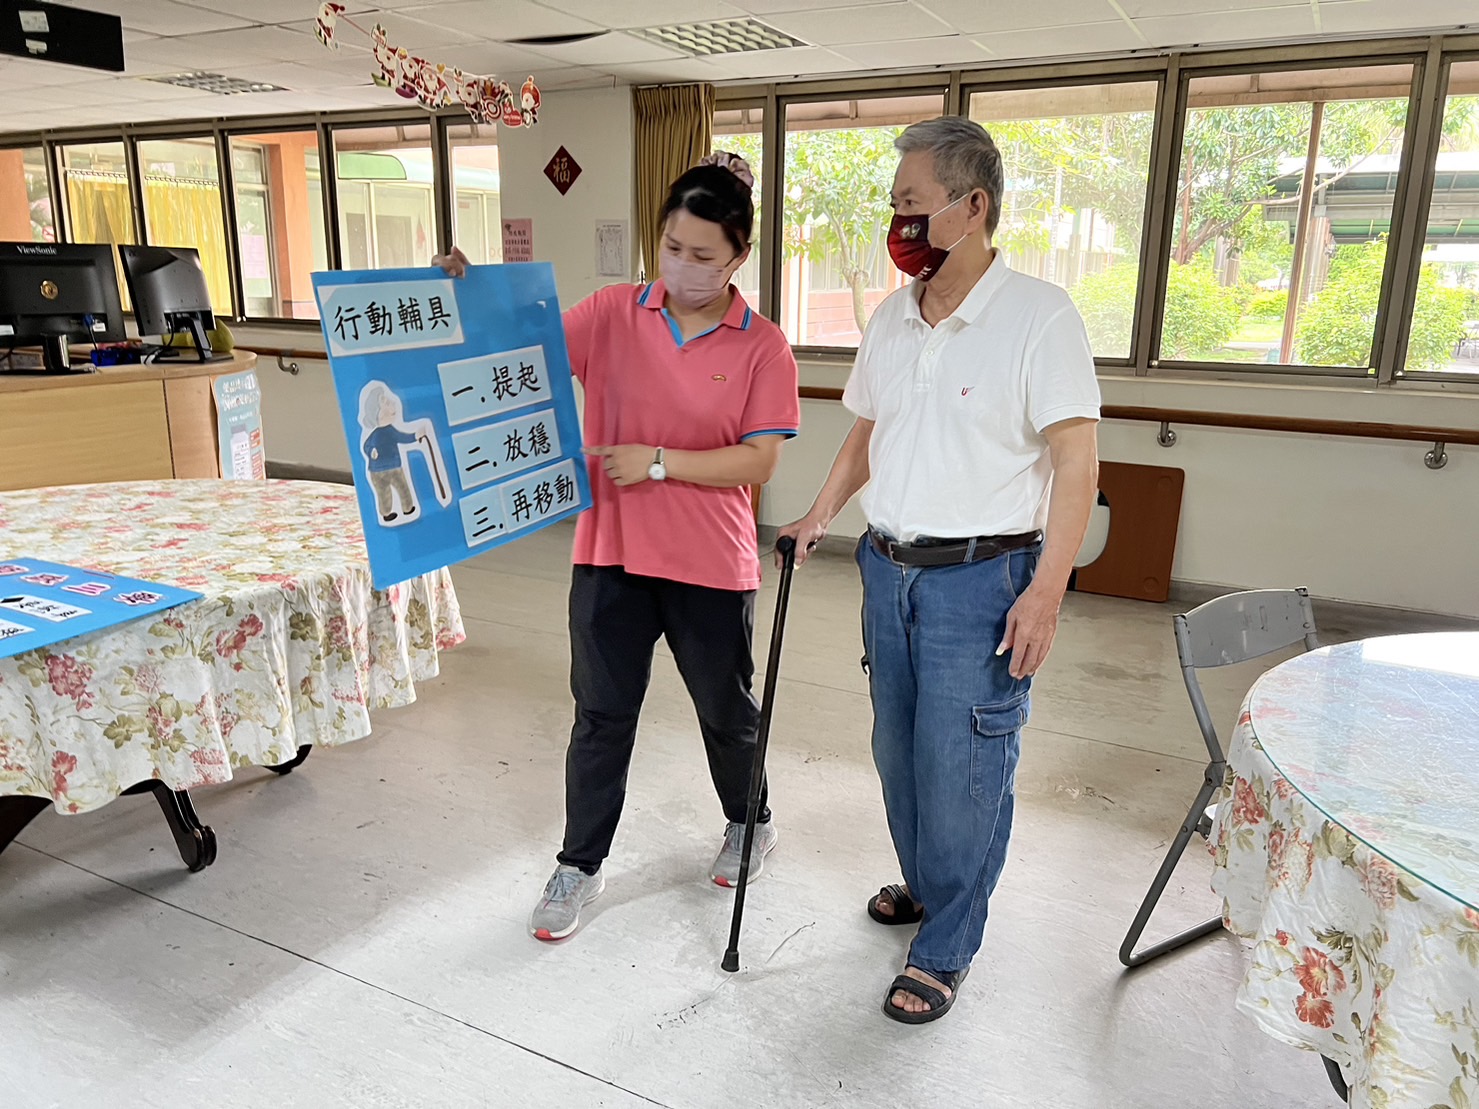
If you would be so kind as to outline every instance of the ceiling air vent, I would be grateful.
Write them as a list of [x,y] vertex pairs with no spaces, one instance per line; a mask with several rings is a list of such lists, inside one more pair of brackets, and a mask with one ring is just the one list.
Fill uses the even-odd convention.
[[172,75],[148,77],[147,80],[220,95],[285,91],[291,91],[279,86],[265,82],[256,82],[209,72],[196,71]]
[[722,55],[798,47],[808,44],[755,19],[741,19],[667,25],[633,30],[628,32],[642,39],[676,49],[692,56]]

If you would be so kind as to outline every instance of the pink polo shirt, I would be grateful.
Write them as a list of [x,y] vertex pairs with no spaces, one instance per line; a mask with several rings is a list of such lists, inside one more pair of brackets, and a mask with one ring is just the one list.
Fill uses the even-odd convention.
[[[686,341],[665,308],[662,281],[646,286],[620,285],[602,289],[564,314],[564,322],[572,370],[585,388],[584,433],[586,445],[607,446],[641,443],[672,450],[703,451],[731,446],[761,434],[795,435],[799,427],[798,373],[790,346],[778,327],[752,312],[736,290],[730,309],[718,327]],[[632,574],[733,591],[755,590],[761,580],[754,519],[748,488],[712,488],[670,480],[618,487],[605,475],[601,458],[588,459],[594,507],[578,518],[573,557],[575,564],[622,567]]]

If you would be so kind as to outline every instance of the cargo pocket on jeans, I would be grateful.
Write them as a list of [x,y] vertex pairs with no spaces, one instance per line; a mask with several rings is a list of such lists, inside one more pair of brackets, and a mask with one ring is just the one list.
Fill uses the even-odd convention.
[[1026,724],[1028,717],[1028,699],[1026,695],[1008,702],[974,708],[971,740],[970,783],[971,797],[976,800],[1000,796],[1005,788],[1004,778],[1015,771],[1015,766],[1008,767],[1008,745]]

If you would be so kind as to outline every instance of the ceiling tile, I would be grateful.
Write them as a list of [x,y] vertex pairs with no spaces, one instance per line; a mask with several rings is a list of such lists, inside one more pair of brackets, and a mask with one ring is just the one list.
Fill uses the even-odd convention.
[[1479,27],[1479,10],[1471,0],[1405,0],[1401,3],[1374,2],[1370,0],[1321,0],[1320,7],[1323,32],[1336,34],[1448,29],[1460,26]]
[[565,68],[547,69],[537,76],[537,81],[542,93],[580,88],[609,87],[613,86],[613,77],[597,69],[577,66]]
[[[368,34],[377,23],[385,27],[389,42],[423,57],[438,47],[465,45],[485,38],[488,28],[457,28],[431,17],[436,9],[419,9],[400,12],[380,9],[356,18],[355,23],[367,33],[363,34],[353,27],[341,27],[335,38],[356,42],[368,48],[373,46]],[[289,25],[313,35],[314,21]]]
[[324,48],[313,39],[276,26],[242,29],[168,38],[153,39],[137,44],[126,53],[127,72],[132,73],[141,70],[159,72],[161,67],[170,72],[205,69],[217,70],[224,66],[237,66],[254,61],[277,61],[313,57]]
[[[1104,21],[1119,18],[1108,0],[1079,0],[1075,3],[1026,3],[1009,5],[985,4],[978,0],[917,0],[918,4],[960,32],[971,35],[1074,25]],[[1229,0],[1214,0],[1221,6],[1226,6]]]
[[371,85],[371,66],[368,59],[362,59],[358,65],[340,66],[309,65],[297,63],[253,64],[237,67],[223,67],[220,71],[225,75],[252,81],[269,83],[289,90],[330,89]]
[[[1181,16],[1195,18],[1203,13],[1224,12],[1231,6],[1228,0],[1118,0],[1126,13],[1130,18]],[[1249,31],[1253,37],[1257,37],[1257,23],[1260,9],[1285,6],[1289,6],[1290,0],[1235,0],[1237,6],[1244,11]]]
[[53,0],[66,6],[101,12],[121,17],[126,28],[157,35],[184,35],[251,26],[250,17],[237,14],[228,15],[168,0]]
[[897,0],[735,0],[744,8],[751,13],[768,16],[776,13],[791,12],[810,12],[847,9],[869,6],[893,4]]
[[512,82],[511,74],[526,75],[533,73],[538,76],[540,69],[558,68],[559,62],[552,63],[549,57],[527,48],[491,42],[486,42],[436,51],[435,60],[439,63],[461,68],[468,73],[502,77]]
[[687,56],[680,51],[640,39],[632,35],[617,32],[604,35],[588,41],[556,46],[542,46],[534,48],[536,52],[558,64],[571,65],[605,65],[648,62],[682,58]]
[[482,39],[501,41],[524,37],[576,33],[606,29],[601,24],[553,10],[528,0],[464,0],[456,3],[424,4],[404,10],[404,14],[444,27],[473,34]]
[[[102,77],[100,71],[87,68],[56,63],[0,56],[0,90],[24,89],[59,85],[74,84]],[[3,97],[0,97],[0,109],[3,109]]]
[[1046,28],[975,36],[977,41],[1001,58],[1051,58],[1072,55],[1091,55],[1145,48],[1148,44],[1122,20],[1056,28]]
[[819,47],[797,48],[715,56],[709,59],[726,73],[730,79],[753,79],[801,77],[855,71],[856,64],[836,53]]
[[658,83],[673,81],[723,81],[736,77],[711,60],[698,58],[683,58],[669,61],[603,66],[603,70],[621,79],[635,84]]
[[[1213,12],[1189,17],[1181,16],[1136,19],[1136,25],[1152,44],[1157,47],[1186,46],[1243,42],[1249,39],[1252,28],[1246,11]],[[1313,10],[1308,3],[1259,10],[1257,17],[1257,34],[1263,38],[1308,36],[1315,33]]]
[[[212,12],[238,16],[259,24],[276,24],[302,21],[306,14],[313,14],[313,3],[302,0],[208,0],[175,0],[186,5]],[[346,3],[345,15],[359,22],[361,15],[383,5],[362,1]]]
[[850,45],[835,47],[836,52],[854,62],[862,70],[905,67],[909,68],[963,65],[989,61],[993,56],[989,51],[963,34],[933,38],[908,40],[898,42]]
[[825,12],[777,14],[766,18],[767,23],[811,45],[826,46],[844,44],[893,42],[905,39],[933,37],[950,34],[953,29],[909,0],[900,0],[894,3],[841,9]]
[[743,0],[732,3],[725,0],[664,0],[659,5],[645,0],[542,0],[547,7],[611,28],[638,28],[661,25],[742,18],[746,15]]

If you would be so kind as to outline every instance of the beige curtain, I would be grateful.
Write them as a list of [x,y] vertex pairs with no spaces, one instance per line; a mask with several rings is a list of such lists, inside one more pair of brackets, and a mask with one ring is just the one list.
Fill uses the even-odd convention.
[[715,90],[710,84],[634,89],[635,140],[636,150],[635,182],[638,223],[638,242],[648,280],[655,278],[661,235],[658,216],[672,182],[711,151]]

